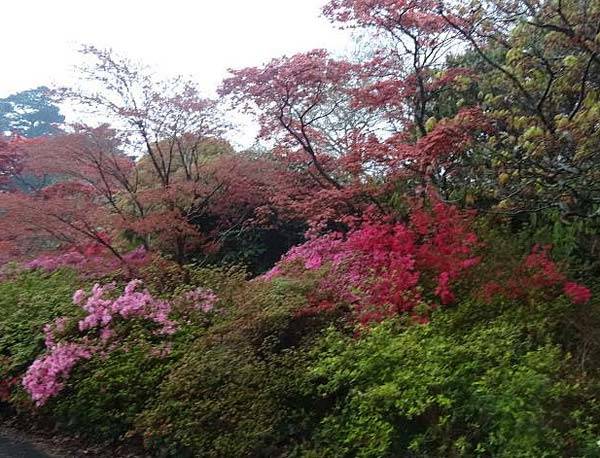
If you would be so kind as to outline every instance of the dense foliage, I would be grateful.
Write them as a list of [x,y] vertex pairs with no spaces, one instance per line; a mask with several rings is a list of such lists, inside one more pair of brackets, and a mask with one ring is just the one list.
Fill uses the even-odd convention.
[[[82,49],[90,65],[83,73],[97,92],[61,88],[52,95],[89,106],[106,123],[95,127],[77,125],[28,139],[17,129],[0,139],[0,407],[4,413],[104,443],[136,444],[155,456],[408,457],[457,456],[600,457],[600,191],[598,184],[600,133],[600,4],[596,1],[528,1],[330,0],[322,11],[336,26],[354,29],[370,45],[359,55],[344,59],[321,49],[273,59],[263,66],[234,70],[219,88],[220,102],[203,97],[194,82],[179,78],[163,82],[145,67],[93,46]],[[221,137],[228,124],[222,102],[255,114],[265,149],[238,152]]]
[[[312,439],[314,456],[398,456],[409,450],[419,456],[591,456],[597,452],[597,385],[584,383],[572,373],[571,357],[548,337],[547,306],[538,306],[527,314],[527,323],[522,322],[523,312],[510,305],[508,310],[484,323],[469,323],[463,314],[472,312],[473,304],[466,303],[446,316],[436,315],[428,326],[412,326],[407,329],[400,323],[391,322],[376,327],[360,340],[349,339],[338,332],[329,332],[319,348],[318,361],[312,369],[314,393],[335,400],[334,408],[322,420]],[[578,404],[581,408],[571,409],[569,405]]]

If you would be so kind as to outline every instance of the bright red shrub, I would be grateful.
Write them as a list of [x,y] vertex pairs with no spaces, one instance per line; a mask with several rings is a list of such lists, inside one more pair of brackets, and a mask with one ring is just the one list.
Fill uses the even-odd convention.
[[[298,269],[314,270],[324,268],[324,275],[320,282],[317,294],[312,297],[310,306],[315,310],[326,310],[336,301],[352,304],[353,312],[357,320],[364,323],[378,320],[405,312],[412,312],[419,304],[426,303],[435,307],[433,296],[437,296],[444,305],[454,301],[454,294],[451,286],[468,269],[478,263],[478,258],[473,255],[478,245],[477,238],[469,229],[469,218],[454,208],[440,203],[435,205],[432,210],[416,209],[408,224],[398,223],[379,223],[368,221],[346,234],[334,233],[318,237],[290,250],[280,263],[264,277],[268,279],[278,275],[298,273]],[[424,285],[438,283],[432,290],[425,290]]]

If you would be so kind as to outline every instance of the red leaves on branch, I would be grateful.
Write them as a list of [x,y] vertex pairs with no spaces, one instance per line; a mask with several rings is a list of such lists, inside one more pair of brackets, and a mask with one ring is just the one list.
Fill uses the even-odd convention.
[[324,7],[324,13],[334,21],[351,26],[369,26],[387,30],[400,29],[424,35],[433,34],[438,34],[448,28],[444,20],[436,13],[440,1],[432,0],[332,0]]
[[382,198],[386,184],[410,178],[439,188],[453,172],[450,162],[468,149],[481,132],[489,130],[489,124],[480,109],[471,106],[441,119],[433,107],[446,89],[465,86],[474,75],[462,68],[441,69],[445,58],[455,42],[456,37],[446,21],[438,12],[438,3],[434,1],[333,0],[324,8],[325,14],[333,21],[349,27],[361,27],[374,36],[374,48],[368,58],[355,62],[334,59],[322,49],[272,60],[264,66],[232,71],[232,76],[224,81],[220,94],[231,97],[235,103],[256,112],[262,129],[261,135],[273,141],[289,168],[313,181],[310,200],[313,208],[321,208],[321,212],[313,211],[309,219],[312,226],[324,228],[349,216],[356,217],[374,205],[382,215],[388,213]]
[[314,50],[307,53],[275,59],[260,68],[250,68],[232,71],[232,76],[224,81],[220,91],[221,95],[231,96],[235,103],[258,111],[262,137],[277,141],[278,146],[295,151],[301,151],[302,155],[295,156],[296,165],[309,170],[321,187],[341,188],[340,178],[328,163],[331,159],[344,155],[351,137],[346,134],[351,131],[355,134],[359,129],[358,113],[349,112],[350,98],[347,91],[355,74],[355,66],[349,62],[332,59],[325,50]]
[[478,107],[473,108],[463,109],[453,118],[440,121],[433,130],[417,142],[415,149],[417,155],[416,159],[424,166],[435,164],[445,164],[451,160],[453,154],[459,154],[475,140],[477,133],[490,130],[490,125],[483,113]]

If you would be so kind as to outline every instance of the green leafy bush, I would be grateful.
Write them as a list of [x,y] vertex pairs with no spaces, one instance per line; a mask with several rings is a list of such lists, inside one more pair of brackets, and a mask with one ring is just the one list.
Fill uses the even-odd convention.
[[71,299],[74,291],[81,286],[81,282],[74,271],[66,270],[60,270],[49,274],[38,271],[25,272],[0,283],[0,355],[7,363],[0,366],[0,378],[21,373],[36,357],[44,348],[44,336],[42,331],[44,326],[60,316],[77,316],[81,313],[79,308],[74,306]]
[[513,457],[588,456],[586,451],[593,447],[599,432],[594,420],[599,412],[592,382],[574,373],[569,355],[551,340],[553,323],[545,317],[558,315],[551,307],[541,306],[537,311],[527,310],[529,319],[522,320],[525,310],[515,307],[492,311],[486,320],[469,316],[484,306],[467,302],[453,312],[439,312],[429,325],[406,327],[398,321],[387,322],[371,329],[357,340],[330,329],[314,354],[316,362],[312,370],[314,394],[326,399],[335,399],[335,407],[325,416],[310,442],[301,452],[307,456],[349,456],[372,457],[397,456],[497,456]]
[[156,388],[168,372],[173,358],[169,345],[161,346],[152,341],[152,335],[138,324],[129,327],[129,336],[119,347],[103,356],[93,358],[79,366],[69,380],[68,389],[47,407],[64,430],[85,434],[97,441],[112,441],[123,440],[130,431],[135,418],[156,395]]
[[306,390],[303,386],[308,361],[306,350],[324,323],[316,318],[298,317],[295,312],[305,306],[308,283],[288,280],[278,280],[271,283],[252,283],[241,293],[239,305],[228,319],[210,329],[205,336],[199,338],[164,381],[152,406],[140,416],[139,426],[149,446],[171,456],[202,456],[225,457],[256,456],[277,456],[288,442],[300,437],[307,426],[315,406],[311,405],[312,399],[304,396]]

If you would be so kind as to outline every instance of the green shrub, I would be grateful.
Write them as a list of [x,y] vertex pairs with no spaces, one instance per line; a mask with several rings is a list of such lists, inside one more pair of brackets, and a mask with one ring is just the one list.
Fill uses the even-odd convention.
[[81,310],[72,304],[72,293],[81,286],[81,282],[77,277],[75,272],[70,270],[60,270],[50,274],[38,271],[26,272],[0,283],[0,356],[9,362],[0,368],[0,379],[10,374],[14,375],[22,373],[27,367],[44,349],[43,326],[61,316],[79,316]]
[[128,328],[128,338],[115,349],[102,356],[97,356],[79,365],[69,379],[67,388],[45,408],[65,430],[85,434],[97,441],[115,441],[124,439],[130,432],[135,418],[156,395],[156,389],[168,372],[174,358],[170,346],[152,341],[155,337],[137,323]]
[[539,314],[531,313],[529,319],[535,323],[519,320],[522,309],[515,307],[494,314],[489,320],[467,319],[468,312],[487,307],[467,302],[455,312],[445,311],[438,313],[429,325],[406,327],[397,321],[384,323],[371,329],[358,339],[347,337],[335,330],[329,331],[314,354],[316,361],[312,369],[314,395],[335,401],[335,406],[322,420],[311,440],[300,452],[306,456],[349,456],[372,457],[399,456],[480,456],[517,457],[585,456],[599,432],[593,421],[598,412],[592,383],[573,373],[569,356],[556,344],[551,342],[552,326]]
[[317,319],[298,317],[295,312],[305,306],[308,283],[283,280],[270,283],[252,283],[242,292],[238,300],[244,299],[226,320],[207,331],[178,363],[161,386],[152,407],[140,416],[139,428],[151,447],[171,456],[239,457],[246,456],[278,456],[285,444],[302,436],[316,407],[309,403],[313,400],[304,396],[306,389],[303,385],[308,361],[306,349],[322,325]]

